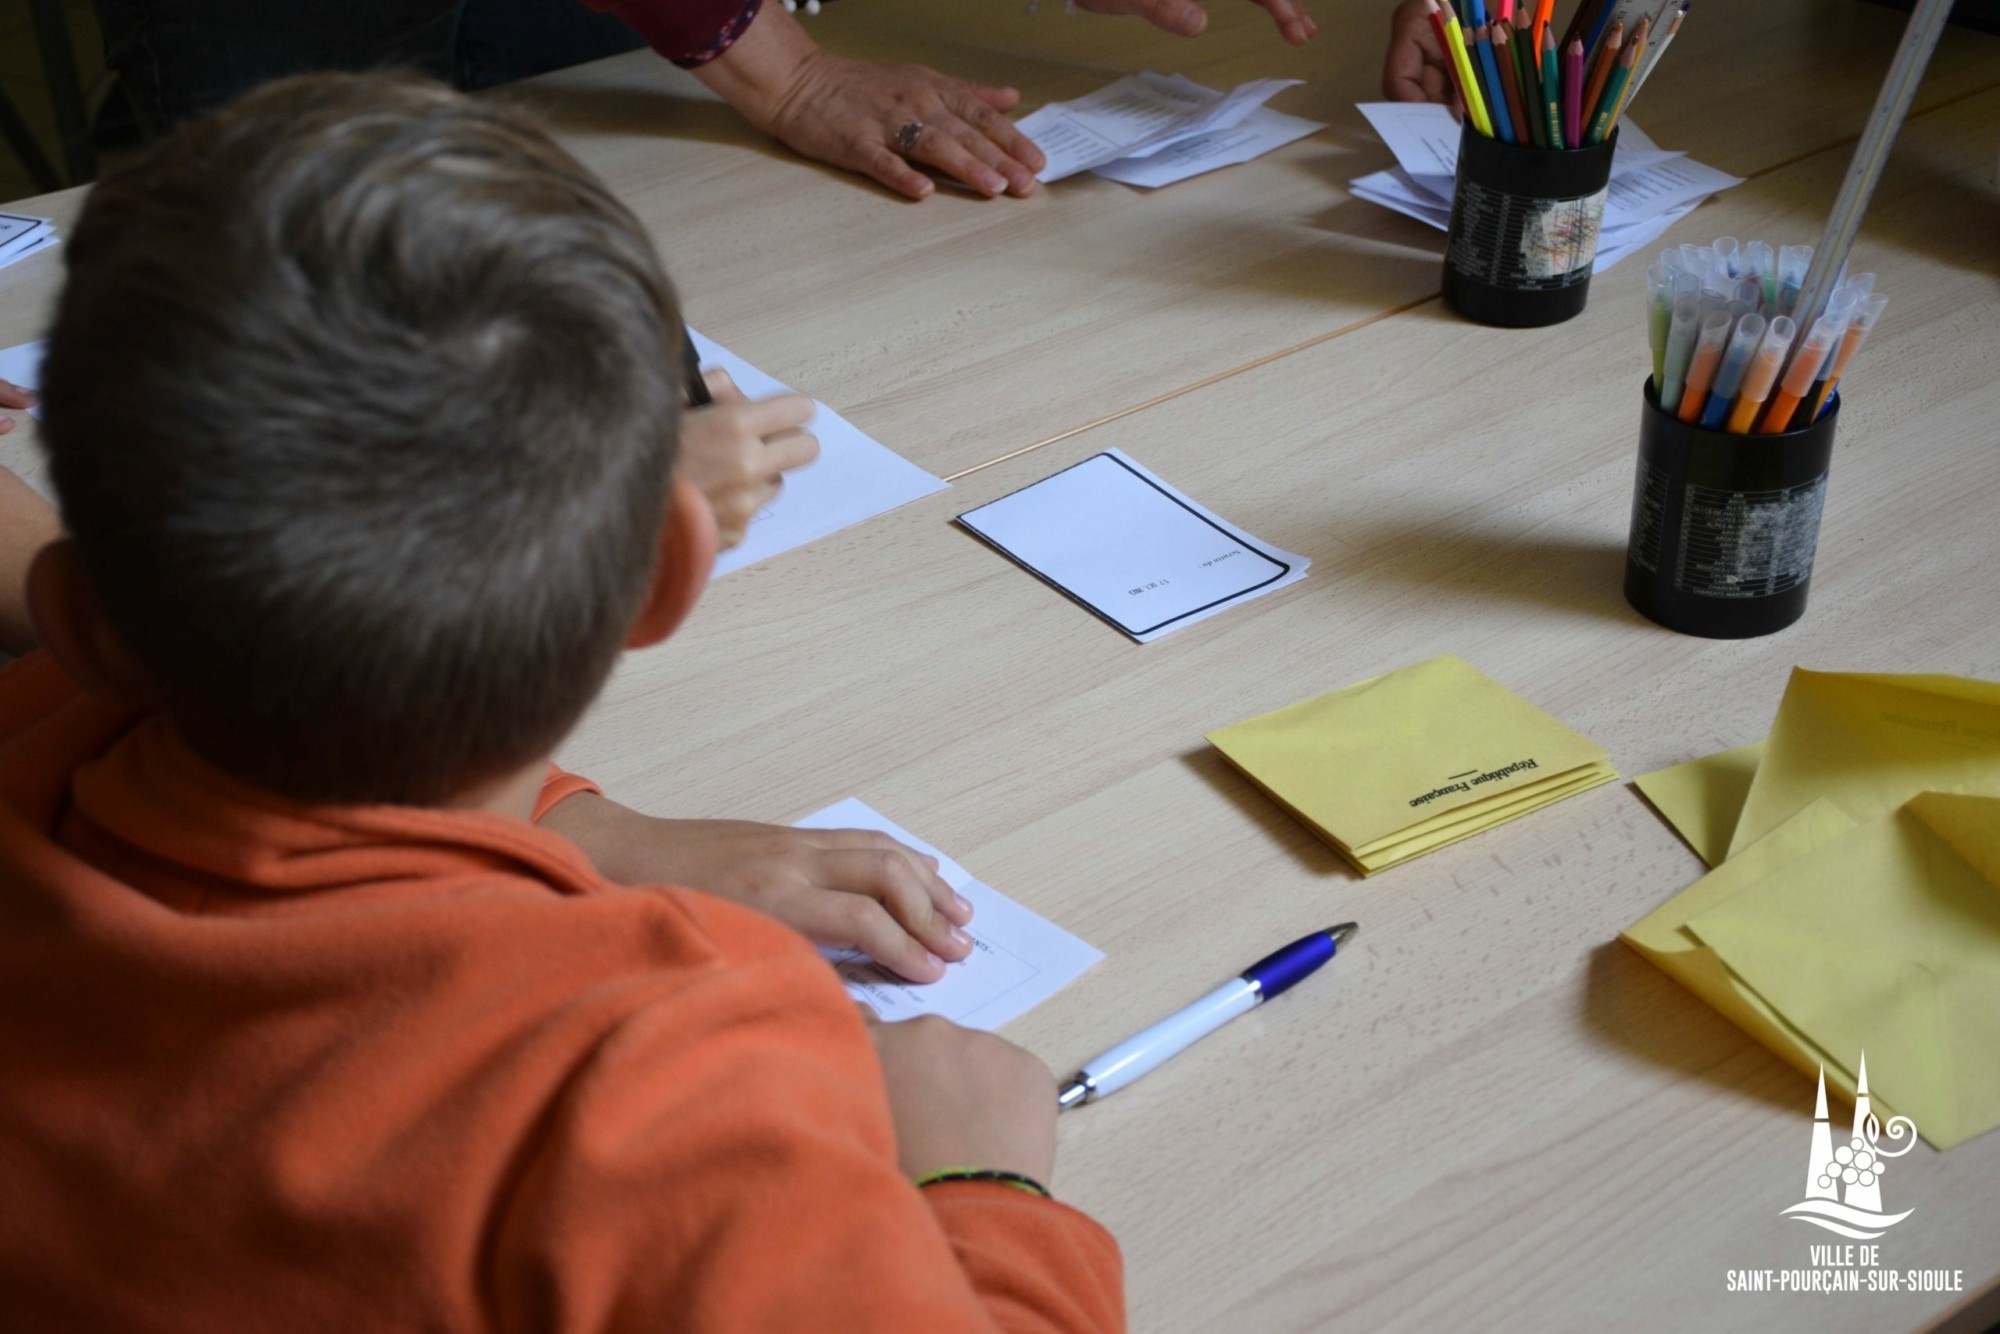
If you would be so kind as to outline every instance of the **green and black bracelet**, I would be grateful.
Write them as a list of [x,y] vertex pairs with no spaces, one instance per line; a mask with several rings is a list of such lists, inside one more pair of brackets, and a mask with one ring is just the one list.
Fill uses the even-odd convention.
[[916,1185],[920,1188],[951,1182],[989,1182],[1003,1185],[1044,1198],[1052,1198],[1051,1192],[1042,1184],[1023,1174],[1005,1170],[967,1167],[945,1167],[916,1177]]

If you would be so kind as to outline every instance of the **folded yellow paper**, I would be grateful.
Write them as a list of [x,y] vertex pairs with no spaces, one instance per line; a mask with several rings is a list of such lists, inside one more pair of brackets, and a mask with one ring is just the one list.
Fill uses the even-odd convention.
[[1732,973],[1713,949],[1686,928],[1688,922],[1854,829],[1856,824],[1831,803],[1819,800],[1688,887],[1623,933],[1621,938],[1751,1036],[1810,1077],[1824,1064],[1830,1081],[1852,1098],[1855,1086],[1851,1068],[1858,1056],[1827,1052],[1790,1022],[1757,992]]
[[1867,1053],[1872,1095],[1887,1110],[1911,1116],[1926,1139],[1942,1149],[2000,1124],[2000,1064],[1989,1056],[2000,1036],[2000,685],[1950,676],[1832,674],[1795,670],[1767,742],[1691,762],[1639,779],[1642,791],[1715,869],[1623,934],[1627,942],[1808,1076],[1820,1069],[1851,1097],[1862,1051]]
[[2000,1125],[2000,840],[2000,798],[1923,792],[1898,810],[1853,829],[1691,917],[1684,926],[1766,1005],[1849,1068],[1865,1050],[1875,1100],[1915,1120],[1919,1133],[1942,1150]]
[[1642,775],[1633,784],[1710,867],[1719,865],[1726,857],[1746,797],[1762,757],[1765,743],[1758,741]]
[[1212,732],[1207,738],[1231,763],[1302,820],[1363,874],[1371,874],[1616,777],[1603,750],[1457,658],[1447,654]]
[[1958,791],[2000,796],[2000,683],[1942,675],[1876,675],[1821,673],[1798,669],[1792,675],[1731,841],[1732,855],[1817,798],[1827,797],[1860,822],[1892,812],[1920,791]]

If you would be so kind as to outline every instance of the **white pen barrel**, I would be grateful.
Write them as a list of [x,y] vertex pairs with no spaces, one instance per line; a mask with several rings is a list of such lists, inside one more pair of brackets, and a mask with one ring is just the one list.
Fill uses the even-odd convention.
[[1106,1051],[1083,1067],[1081,1074],[1091,1085],[1093,1096],[1103,1096],[1124,1087],[1225,1024],[1255,1007],[1259,999],[1258,987],[1243,978],[1235,978],[1189,1006]]

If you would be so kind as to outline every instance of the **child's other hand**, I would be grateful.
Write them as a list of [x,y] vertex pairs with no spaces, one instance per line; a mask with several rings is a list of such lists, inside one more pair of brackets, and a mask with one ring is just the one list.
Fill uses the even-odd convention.
[[670,884],[693,888],[737,902],[783,922],[822,946],[857,949],[911,981],[932,982],[944,976],[945,962],[964,959],[973,946],[962,928],[972,917],[972,909],[937,874],[931,860],[876,831],[796,829],[743,821],[671,820],[645,816],[595,794],[582,793],[558,803],[540,822],[576,842],[609,880],[628,885]]
[[1033,1054],[993,1034],[965,1029],[941,1018],[931,1016],[898,1023],[869,1023],[888,1090],[902,1171],[913,1177],[955,1166],[1019,1172],[1047,1186],[1055,1161],[1057,1103],[1054,1077],[1045,1063]]
[[1383,68],[1382,91],[1392,101],[1420,102],[1427,101],[1451,107],[1456,115],[1463,115],[1447,58],[1427,17],[1428,0],[1401,0],[1392,13],[1390,39]]
[[[35,392],[0,378],[0,408],[23,410],[33,406],[37,400]],[[0,417],[0,435],[13,431],[15,424],[13,419],[6,417]]]
[[784,473],[812,462],[820,454],[817,439],[801,428],[814,412],[810,398],[790,393],[752,403],[734,384],[725,371],[711,370],[703,375],[715,402],[711,406],[689,409],[685,416],[677,476],[702,490],[715,514],[721,545],[725,550],[740,543],[757,511],[778,493]]

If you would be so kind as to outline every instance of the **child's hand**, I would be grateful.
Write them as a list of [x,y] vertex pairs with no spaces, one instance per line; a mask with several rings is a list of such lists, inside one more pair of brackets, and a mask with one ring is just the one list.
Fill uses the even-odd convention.
[[574,841],[609,880],[628,885],[673,884],[701,890],[750,907],[789,925],[819,945],[859,949],[902,976],[920,983],[942,978],[945,961],[963,960],[973,945],[962,929],[973,910],[937,875],[933,862],[878,831],[805,830],[741,821],[668,820],[645,816],[593,793],[580,793],[557,804],[540,822]]
[[[0,408],[22,410],[30,407],[38,400],[33,391],[0,378]],[[14,429],[15,424],[12,418],[0,416],[0,434],[8,433]]]
[[1053,1172],[1056,1142],[1057,1092],[1052,1072],[1037,1056],[993,1034],[965,1029],[941,1018],[931,1016],[898,1023],[870,1023],[890,1100],[902,1171],[913,1177],[953,1166],[1015,1171],[1047,1186]]
[[1382,91],[1392,101],[1427,101],[1451,107],[1457,116],[1463,114],[1447,58],[1427,17],[1428,0],[1402,0],[1392,13],[1390,39],[1383,68]]
[[811,399],[792,393],[751,403],[724,371],[712,370],[703,375],[714,400],[713,406],[689,409],[685,417],[677,476],[702,490],[715,514],[721,545],[725,550],[741,542],[754,515],[781,489],[783,473],[812,462],[820,453],[816,438],[800,428],[814,413]]

